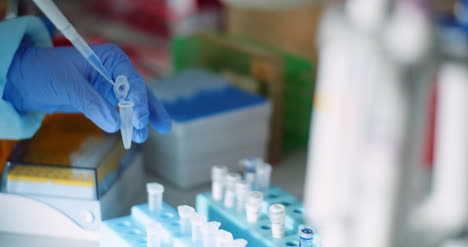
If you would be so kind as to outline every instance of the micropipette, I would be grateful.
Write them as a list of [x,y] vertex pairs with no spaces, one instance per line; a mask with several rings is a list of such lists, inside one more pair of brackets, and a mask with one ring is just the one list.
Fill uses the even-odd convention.
[[80,53],[107,81],[113,85],[114,91],[119,102],[119,108],[121,120],[121,133],[125,149],[129,149],[131,146],[131,140],[133,129],[131,122],[131,117],[133,113],[133,103],[125,100],[129,90],[129,85],[125,76],[118,76],[115,84],[112,80],[111,77],[99,58],[82,38],[68,20],[58,8],[52,0],[33,0],[35,3],[57,28],[73,45]]

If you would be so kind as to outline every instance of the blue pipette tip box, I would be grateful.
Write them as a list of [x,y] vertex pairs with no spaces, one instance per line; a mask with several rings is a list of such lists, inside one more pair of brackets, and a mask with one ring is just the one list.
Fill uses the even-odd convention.
[[[245,238],[248,242],[248,247],[271,247],[294,246],[299,246],[299,242],[298,229],[300,225],[304,224],[303,215],[303,205],[301,201],[285,191],[272,185],[269,190],[263,192],[265,201],[263,210],[258,222],[254,223],[247,222],[245,214],[238,212],[236,208],[226,208],[222,201],[213,201],[211,192],[197,195],[196,202],[197,211],[206,215],[209,221],[217,221],[221,222],[221,228],[230,232],[237,238]],[[271,223],[266,213],[269,206],[278,203],[283,204],[286,208],[286,220],[285,229],[286,227],[285,237],[280,239],[273,239],[271,232]]]

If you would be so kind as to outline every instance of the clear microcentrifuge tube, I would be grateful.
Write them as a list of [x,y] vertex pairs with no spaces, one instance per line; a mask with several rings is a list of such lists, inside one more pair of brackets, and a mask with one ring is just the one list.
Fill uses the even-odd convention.
[[201,227],[205,224],[207,223],[207,217],[204,215],[197,213],[196,213],[192,215],[192,221],[191,219],[192,227],[192,241],[195,242],[200,241],[202,240]]
[[236,184],[236,205],[237,211],[242,212],[245,210],[246,204],[246,200],[248,193],[250,190],[250,184],[246,181],[238,181]]
[[252,191],[248,193],[246,201],[246,213],[247,221],[250,223],[254,223],[258,221],[263,205],[264,202],[263,193],[258,191]]
[[161,233],[163,229],[162,225],[159,223],[151,223],[146,226],[146,246],[149,247],[160,247],[161,245]]
[[285,206],[281,204],[275,204],[270,206],[269,211],[269,216],[271,223],[272,237],[275,238],[282,238],[284,237],[285,227],[285,221],[286,215]]
[[248,243],[248,241],[244,239],[237,239],[232,241],[231,241],[230,245],[227,246],[231,247],[245,247]]
[[132,138],[133,132],[132,117],[133,113],[134,103],[130,101],[123,100],[118,103],[120,117],[121,129],[121,133],[122,139],[124,146],[125,149],[130,149],[131,147]]
[[236,185],[239,180],[240,182],[241,176],[237,173],[228,173],[226,177],[226,187],[225,191],[224,204],[227,208],[231,208],[234,206],[236,193]]
[[194,213],[195,215],[195,209],[192,207],[186,205],[182,205],[177,207],[180,220],[180,230],[181,234],[186,235],[190,235],[191,229],[191,220]]
[[263,159],[262,159],[258,157],[247,157],[249,158],[245,158],[239,161],[240,166],[244,169],[244,179],[249,183],[252,185],[256,184],[255,183],[256,172],[256,168],[257,164],[259,164],[263,163]]
[[229,232],[224,230],[220,230],[216,233],[215,242],[215,247],[225,247],[233,241],[233,237],[232,233]]
[[223,199],[223,195],[224,191],[226,176],[228,170],[226,166],[213,166],[211,172],[212,170],[212,196],[214,200],[219,201]]
[[127,95],[129,90],[129,84],[126,77],[121,75],[116,78],[114,85],[114,91],[119,101],[118,104],[120,117],[121,129],[121,133],[123,144],[125,149],[130,149],[132,140],[133,130],[132,118],[133,114],[134,102],[126,100]]
[[148,206],[150,211],[159,213],[161,211],[162,207],[163,198],[164,186],[158,183],[147,183],[146,188],[147,188],[148,198]]
[[216,238],[215,237],[218,230],[221,224],[219,222],[213,221],[205,224],[201,227],[202,239],[203,247],[215,247],[215,242]]
[[264,191],[270,188],[270,181],[272,168],[271,165],[263,162],[262,163],[258,163],[256,167],[256,190]]
[[298,235],[299,233],[299,247],[314,247],[314,239],[315,235],[314,231],[312,227],[307,225],[301,225],[299,228]]

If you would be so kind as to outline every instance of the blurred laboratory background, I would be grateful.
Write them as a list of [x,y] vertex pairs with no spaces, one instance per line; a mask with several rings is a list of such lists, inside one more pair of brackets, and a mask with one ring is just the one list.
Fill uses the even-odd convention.
[[[172,119],[172,130],[164,135],[150,128],[149,139],[126,150],[122,144],[120,133],[107,134],[81,114],[48,114],[38,132],[31,139],[19,141],[0,140],[0,246],[138,246],[257,247],[290,246],[315,247],[468,247],[468,0],[83,0],[54,0],[57,6],[88,44],[114,43],[126,53],[148,86],[165,107]],[[73,45],[31,0],[0,0],[0,21],[28,15],[39,16],[50,32],[54,47]],[[211,229],[213,221],[220,222],[219,231]]]

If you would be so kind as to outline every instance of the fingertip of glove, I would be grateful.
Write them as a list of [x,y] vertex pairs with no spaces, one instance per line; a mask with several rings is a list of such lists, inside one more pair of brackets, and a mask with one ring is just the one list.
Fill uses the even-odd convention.
[[165,134],[169,133],[172,129],[172,123],[171,119],[168,118],[158,122],[153,126],[157,132],[158,131],[161,134]]

